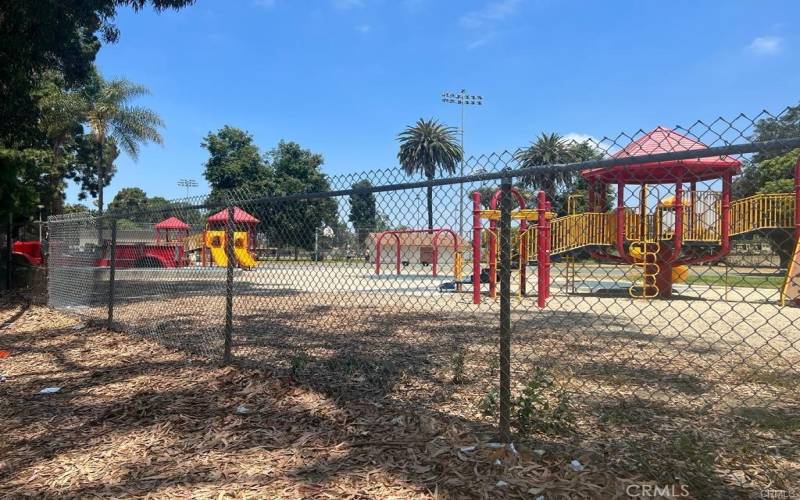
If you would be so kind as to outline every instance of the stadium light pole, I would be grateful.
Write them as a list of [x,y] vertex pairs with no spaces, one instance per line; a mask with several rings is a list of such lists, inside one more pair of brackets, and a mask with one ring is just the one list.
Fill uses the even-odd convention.
[[198,184],[196,180],[188,178],[183,178],[178,180],[177,185],[180,187],[185,187],[186,189],[186,196],[188,199],[189,195],[189,189],[198,186]]
[[[443,92],[441,98],[443,103],[460,105],[461,110],[460,135],[460,142],[462,153],[462,157],[460,167],[460,177],[464,175],[465,156],[464,151],[464,127],[465,107],[471,105],[476,105],[481,106],[483,103],[483,97],[479,95],[475,95],[467,94],[466,89],[462,89],[458,92]],[[459,198],[459,236],[464,237],[464,188],[463,183],[460,183]]]

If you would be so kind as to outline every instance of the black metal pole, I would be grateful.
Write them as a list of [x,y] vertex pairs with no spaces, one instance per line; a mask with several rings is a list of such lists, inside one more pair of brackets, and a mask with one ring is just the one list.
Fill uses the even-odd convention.
[[234,209],[232,205],[227,208],[227,223],[225,229],[225,251],[227,262],[226,291],[226,306],[225,329],[224,347],[223,362],[226,364],[230,363],[231,359],[233,319],[233,297],[234,255]]
[[500,366],[500,431],[501,439],[506,443],[511,442],[510,422],[511,410],[511,323],[510,319],[511,309],[511,219],[512,201],[511,190],[512,186],[510,177],[504,177],[501,182],[500,247],[500,340],[499,344]]
[[108,322],[107,327],[109,330],[113,330],[113,319],[115,295],[115,279],[116,257],[117,224],[116,218],[112,218],[111,223],[110,263],[109,270],[109,287],[108,310]]
[[12,284],[12,241],[13,219],[13,214],[9,212],[8,218],[6,236],[6,290],[11,290]]

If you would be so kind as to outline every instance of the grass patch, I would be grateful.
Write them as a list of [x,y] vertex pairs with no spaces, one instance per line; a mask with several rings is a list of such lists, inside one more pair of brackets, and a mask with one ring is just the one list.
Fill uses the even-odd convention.
[[751,275],[734,273],[730,273],[726,276],[723,272],[718,273],[712,272],[701,274],[690,274],[685,281],[686,285],[699,284],[714,286],[743,287],[749,288],[780,289],[784,283],[784,276],[772,275]]
[[800,431],[800,410],[794,412],[790,412],[784,409],[771,409],[760,407],[751,407],[747,408],[740,408],[734,413],[759,428],[764,430],[785,431]]
[[722,485],[715,471],[716,445],[699,432],[691,430],[664,436],[659,439],[647,439],[636,442],[636,446],[627,450],[634,459],[633,467],[636,471],[644,474],[661,485],[684,485],[693,498],[715,498]]

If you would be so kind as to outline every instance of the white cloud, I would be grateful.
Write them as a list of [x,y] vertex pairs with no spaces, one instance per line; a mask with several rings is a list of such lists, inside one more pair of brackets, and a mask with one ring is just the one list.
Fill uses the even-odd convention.
[[592,135],[574,132],[572,132],[562,136],[563,140],[569,144],[571,143],[578,144],[584,143],[588,141],[589,145],[599,152],[608,155],[612,154],[618,150],[619,148],[613,144],[609,139],[600,139]]
[[476,49],[487,44],[494,38],[498,31],[498,25],[515,13],[522,0],[496,0],[485,4],[482,8],[467,12],[458,19],[459,26],[468,31],[471,38],[465,47],[469,50]]
[[571,132],[563,136],[563,139],[568,142],[572,142],[572,141],[580,143],[584,142],[588,140],[597,143],[598,141],[596,138],[590,135],[575,132]]
[[504,20],[515,12],[522,0],[499,0],[489,3],[480,9],[468,12],[459,18],[459,23],[463,28],[473,29],[485,27],[488,24],[492,24]]
[[371,32],[373,28],[372,27],[371,25],[367,24],[364,24],[356,26],[355,30],[363,35],[365,35]]
[[343,10],[347,10],[357,8],[364,7],[366,1],[362,0],[332,0],[333,5],[336,9]]
[[468,43],[466,46],[467,49],[470,50],[476,49],[485,45],[494,37],[494,32],[490,32],[485,35],[475,39]]
[[770,55],[775,54],[781,50],[782,46],[782,38],[775,36],[756,37],[748,46],[747,49],[751,52],[760,55]]

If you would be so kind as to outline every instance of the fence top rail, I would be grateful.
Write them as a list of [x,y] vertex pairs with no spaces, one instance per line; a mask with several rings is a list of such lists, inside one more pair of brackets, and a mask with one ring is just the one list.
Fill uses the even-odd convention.
[[697,149],[612,158],[606,158],[577,162],[545,165],[525,168],[513,169],[508,168],[498,171],[402,183],[395,183],[374,186],[314,192],[301,192],[286,194],[278,194],[252,198],[236,199],[232,196],[227,199],[215,202],[194,204],[183,202],[176,206],[171,204],[161,207],[128,212],[109,212],[100,217],[92,215],[87,217],[83,214],[71,214],[49,217],[47,222],[62,222],[109,218],[115,218],[169,213],[175,210],[219,209],[235,204],[249,203],[254,204],[272,204],[291,201],[348,196],[356,194],[365,194],[417,189],[466,183],[477,183],[500,180],[537,174],[576,172],[591,169],[606,169],[614,167],[644,163],[655,163],[675,160],[694,159],[720,156],[750,154],[759,152],[794,149],[800,147],[800,136],[766,141],[719,146]]

